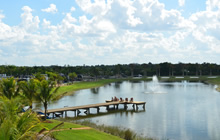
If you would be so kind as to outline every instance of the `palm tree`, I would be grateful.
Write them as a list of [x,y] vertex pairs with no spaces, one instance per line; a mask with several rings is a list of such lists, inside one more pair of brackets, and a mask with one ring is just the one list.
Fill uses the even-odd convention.
[[21,99],[17,98],[7,99],[9,98],[4,97],[0,97],[0,139],[9,140],[17,140],[30,139],[34,139],[36,136],[36,132],[34,132],[34,129],[38,127],[40,127],[40,122],[38,118],[37,117],[36,113],[34,113],[30,111],[28,111],[22,114],[23,113],[20,113],[22,105],[20,102],[21,102]]
[[7,97],[9,99],[10,99],[17,96],[19,92],[19,88],[17,88],[17,84],[16,80],[12,77],[11,78],[3,79],[2,80],[0,83],[0,95]]
[[68,75],[72,82],[72,84],[74,80],[77,76],[78,75],[74,72],[70,73]]
[[28,82],[24,81],[19,82],[19,86],[20,88],[23,92],[23,95],[26,96],[24,97],[28,99],[30,109],[32,109],[32,107],[33,101],[36,95],[38,89],[37,87],[37,83],[38,81],[34,79],[32,79]]
[[39,82],[38,86],[39,88],[39,92],[37,94],[36,99],[42,103],[44,107],[45,111],[45,121],[46,119],[47,108],[48,106],[49,102],[53,100],[55,98],[55,94],[59,88],[60,87],[54,88],[54,82],[44,80],[40,82]]

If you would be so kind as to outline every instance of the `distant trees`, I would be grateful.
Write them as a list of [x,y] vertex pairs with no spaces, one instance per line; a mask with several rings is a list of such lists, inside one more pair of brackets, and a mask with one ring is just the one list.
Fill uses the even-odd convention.
[[[10,65],[1,65],[0,68],[0,74],[6,74],[9,76],[14,76],[15,78],[19,76],[26,75],[33,75],[40,81],[44,80],[45,78],[44,74],[48,73],[49,80],[56,81],[59,85],[61,82],[63,78],[65,81],[65,77],[68,77],[68,74],[74,72],[77,74],[91,76],[95,78],[102,77],[106,77],[115,76],[119,75],[119,73],[127,76],[144,75],[152,76],[157,74],[158,75],[165,76],[172,75],[170,76],[179,75],[184,75],[182,76],[189,75],[220,75],[220,65],[219,65],[212,63],[204,63],[200,64],[196,63],[195,64],[189,63],[182,63],[180,62],[176,64],[174,64],[167,62],[155,64],[153,64],[149,62],[150,63],[136,64],[138,63],[126,64],[109,65],[105,65],[85,66],[87,65],[79,66],[69,66],[71,65],[59,66],[54,65],[52,66],[42,66],[26,67],[22,66],[22,67]],[[59,78],[60,75],[65,75],[60,77]]]

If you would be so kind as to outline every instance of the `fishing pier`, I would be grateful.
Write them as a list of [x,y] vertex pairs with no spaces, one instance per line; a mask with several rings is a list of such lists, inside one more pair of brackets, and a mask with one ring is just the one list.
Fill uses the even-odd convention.
[[83,109],[86,115],[90,114],[90,110],[91,108],[95,108],[97,111],[98,114],[100,111],[100,107],[105,107],[107,111],[112,110],[110,109],[115,109],[115,110],[119,109],[119,105],[122,105],[125,111],[126,110],[128,109],[128,105],[132,105],[133,110],[138,110],[140,105],[145,111],[145,106],[146,102],[132,101],[106,101],[106,103],[102,103],[86,105],[71,107],[67,107],[56,109],[49,109],[47,112],[47,113],[49,116],[52,112],[52,116],[53,118],[58,114],[63,116],[64,112],[66,117],[67,115],[67,111],[73,111],[76,117],[80,114]]

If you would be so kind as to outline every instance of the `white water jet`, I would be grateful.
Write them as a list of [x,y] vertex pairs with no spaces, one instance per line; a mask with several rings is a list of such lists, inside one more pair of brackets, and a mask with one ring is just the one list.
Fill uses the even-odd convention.
[[155,74],[152,78],[152,81],[147,84],[149,85],[147,85],[149,88],[150,89],[146,92],[144,93],[166,93],[164,92],[163,92],[162,87],[161,87],[157,77]]

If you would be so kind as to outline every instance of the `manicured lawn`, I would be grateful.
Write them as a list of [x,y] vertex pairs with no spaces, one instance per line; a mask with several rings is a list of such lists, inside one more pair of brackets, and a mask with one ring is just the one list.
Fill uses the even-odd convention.
[[76,82],[70,85],[61,86],[58,90],[56,94],[58,95],[56,96],[60,96],[67,95],[74,93],[74,91],[80,90],[82,89],[86,89],[98,87],[114,82],[121,81],[120,79],[103,79],[105,80],[101,80],[89,82]]
[[[66,122],[63,123],[65,124],[57,128],[58,129],[73,128],[77,128],[86,127],[78,124],[75,124]],[[46,120],[52,122],[50,123],[42,123],[42,125],[50,130],[51,129],[61,123],[61,121],[53,120]]]
[[90,130],[67,130],[55,132],[54,131],[53,136],[58,140],[122,140],[121,138],[102,132],[97,131],[99,130],[92,129]]
[[[105,133],[92,128],[91,129],[79,130],[72,130],[68,128],[82,128],[87,126],[82,126],[82,125],[65,122],[64,121],[64,125],[61,126],[55,129],[55,130],[59,130],[59,128],[62,131],[56,131],[52,132],[52,136],[56,138],[58,140],[122,140],[121,138]],[[50,123],[42,123],[43,126],[49,129],[51,129],[57,125],[61,123],[61,121],[53,120],[48,120],[52,122]],[[63,129],[69,129],[67,130],[62,130]]]

